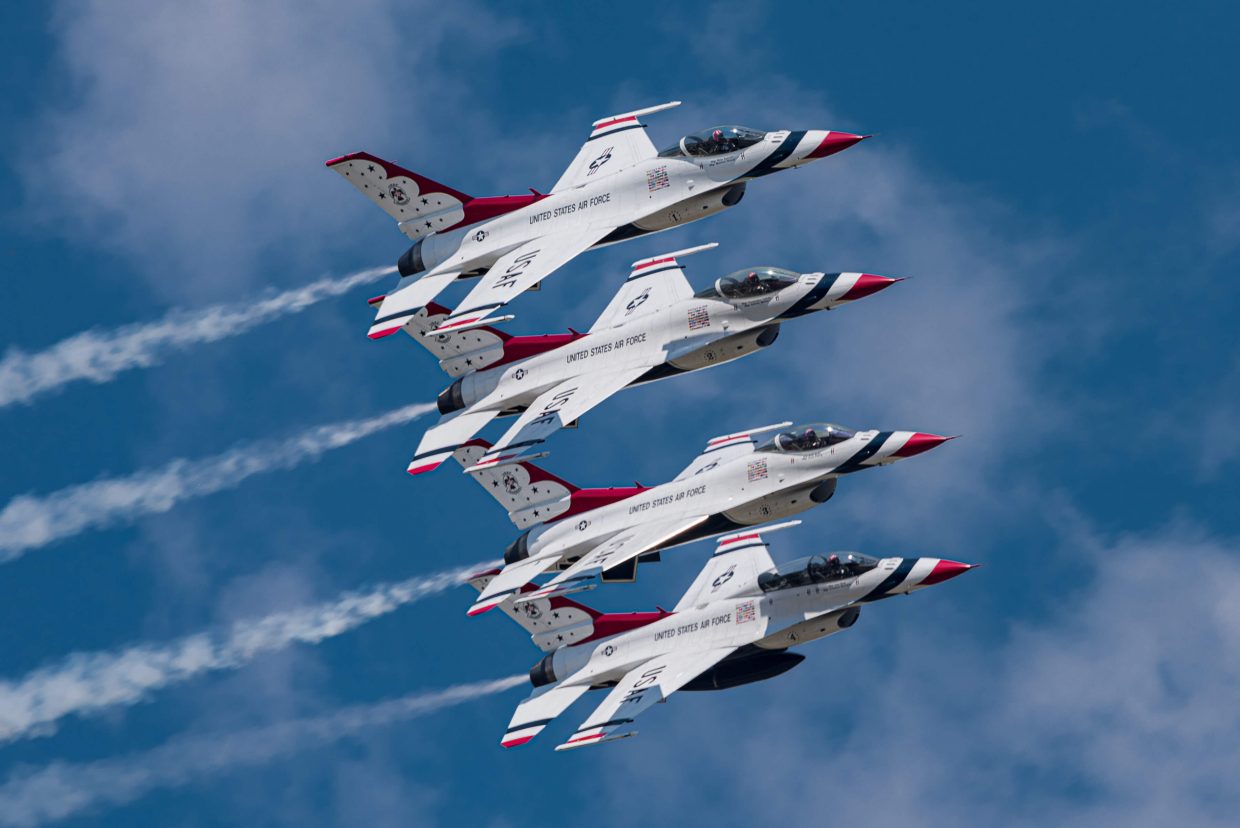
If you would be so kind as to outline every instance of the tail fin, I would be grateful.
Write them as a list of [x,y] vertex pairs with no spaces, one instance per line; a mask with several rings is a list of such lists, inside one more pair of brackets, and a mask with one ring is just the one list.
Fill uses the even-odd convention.
[[[564,646],[607,637],[658,621],[672,614],[662,609],[644,612],[603,613],[569,598],[557,595],[520,602],[517,595],[512,595],[497,606],[530,634],[535,645],[546,653]],[[493,569],[471,575],[468,583],[481,593],[501,570]],[[530,593],[539,587],[533,583],[527,583],[521,589],[519,594]]]
[[518,209],[545,197],[540,194],[475,198],[460,191],[365,152],[357,152],[327,161],[325,165],[340,174],[373,202],[399,223],[400,229],[410,238],[415,240],[444,230],[485,220]]
[[449,332],[426,336],[451,313],[450,309],[431,301],[404,325],[403,329],[413,341],[438,358],[440,367],[451,377],[456,377],[491,366],[503,359],[506,342],[513,337],[497,328],[484,326],[460,332]]
[[[510,519],[519,528],[523,529],[563,514],[571,508],[572,495],[580,489],[528,461],[498,468],[482,470],[471,475],[502,506],[508,511]],[[453,456],[464,469],[474,465],[491,446],[489,441],[474,438],[453,451]]]
[[[586,639],[594,634],[594,621],[602,615],[598,611],[564,597],[557,596],[516,604],[512,596],[498,605],[500,609],[530,634],[535,645],[546,653],[561,646]],[[495,569],[477,573],[467,582],[481,593],[500,570]],[[530,592],[537,588],[535,583],[528,583],[521,589],[521,593]]]
[[358,152],[327,161],[325,165],[337,172],[400,224],[403,232],[414,239],[461,223],[465,217],[464,205],[472,200],[471,196],[365,152]]

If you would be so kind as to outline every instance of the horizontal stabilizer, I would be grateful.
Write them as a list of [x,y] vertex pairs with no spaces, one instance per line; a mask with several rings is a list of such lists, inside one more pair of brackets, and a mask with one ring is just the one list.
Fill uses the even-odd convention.
[[514,747],[528,742],[589,689],[588,685],[565,686],[558,684],[551,684],[535,689],[531,696],[519,704],[501,742],[503,747]]
[[511,597],[521,593],[525,585],[551,565],[555,560],[527,558],[507,565],[487,583],[479,596],[466,613],[470,616],[475,616],[494,608]]
[[382,338],[398,331],[425,307],[459,275],[457,271],[432,272],[418,278],[405,277],[396,290],[387,294],[377,306],[376,317],[368,332],[368,336],[372,339]]
[[465,443],[481,430],[497,416],[499,412],[495,410],[469,411],[464,410],[447,416],[425,433],[420,442],[415,455],[409,463],[406,470],[411,475],[432,471],[449,458]]

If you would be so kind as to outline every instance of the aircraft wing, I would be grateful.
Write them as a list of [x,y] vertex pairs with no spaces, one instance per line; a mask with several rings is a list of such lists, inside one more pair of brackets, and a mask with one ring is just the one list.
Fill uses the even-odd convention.
[[[743,595],[760,593],[757,583],[758,575],[775,568],[765,541],[758,530],[748,529],[718,538],[716,551],[689,588],[676,605],[673,611],[678,612],[706,605],[710,602]],[[802,521],[796,520],[762,528],[766,533],[798,525]]]
[[577,731],[562,744],[556,747],[557,751],[595,744],[636,735],[636,731],[629,728],[638,716],[656,703],[661,702],[735,651],[737,647],[728,646],[693,652],[675,652],[653,658],[636,667],[625,675]]
[[467,612],[469,616],[477,615],[493,608],[511,596],[521,593],[522,588],[536,576],[555,563],[557,559],[549,558],[527,558],[504,566],[502,570],[487,583],[473,604]]
[[631,273],[624,284],[591,327],[591,332],[613,327],[666,307],[676,302],[693,296],[694,291],[676,258],[716,247],[717,243],[703,245],[641,260],[633,263]]
[[[702,515],[650,521],[621,532],[596,547],[538,589],[517,595],[515,601],[520,603],[555,595],[563,595],[596,587],[608,572],[616,569],[708,519],[709,515]],[[623,580],[619,576],[608,580]]]
[[457,449],[480,431],[499,414],[499,410],[470,411],[466,409],[445,416],[434,426],[425,432],[413,457],[409,463],[406,470],[409,474],[414,475],[432,471],[454,454]]
[[501,742],[503,747],[512,747],[527,743],[568,707],[589,689],[589,685],[564,686],[559,683],[536,688],[530,697],[519,704]]
[[645,133],[645,126],[638,121],[638,117],[678,106],[681,102],[675,101],[631,112],[606,117],[594,122],[591,134],[550,192],[555,193],[581,185],[597,177],[622,170],[657,155],[657,150]]
[[368,332],[369,338],[374,339],[385,337],[398,331],[460,275],[460,271],[452,270],[439,271],[433,270],[419,277],[415,276],[403,277],[394,290],[388,293],[378,305],[375,319]]
[[533,454],[546,439],[647,372],[650,366],[644,365],[633,368],[592,373],[568,379],[554,386],[542,394],[523,412],[509,429],[485,455],[465,472],[473,472],[534,458]]
[[497,310],[609,234],[615,227],[607,226],[559,231],[528,241],[500,257],[454,311],[437,326],[436,333],[462,330],[502,319],[487,319],[488,315]]
[[717,437],[710,440],[705,448],[674,480],[681,480],[712,469],[721,463],[752,452],[757,444],[754,435],[789,426],[791,422],[784,422]]

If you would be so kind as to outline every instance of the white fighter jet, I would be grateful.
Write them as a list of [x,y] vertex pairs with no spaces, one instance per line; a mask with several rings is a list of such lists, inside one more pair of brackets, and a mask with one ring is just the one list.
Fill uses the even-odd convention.
[[532,190],[530,195],[475,198],[367,153],[355,153],[328,161],[327,166],[338,172],[397,221],[400,229],[416,243],[397,262],[402,281],[381,300],[368,336],[375,339],[395,332],[457,277],[483,276],[457,309],[438,321],[437,330],[460,330],[497,321],[487,317],[585,250],[678,226],[722,211],[740,202],[748,180],[800,166],[848,148],[865,137],[842,132],[815,130],[765,132],[736,126],[721,126],[685,137],[661,153],[655,149],[638,117],[679,105],[677,101],[597,120],[584,146],[548,194]]
[[432,302],[405,325],[408,336],[440,358],[440,366],[457,380],[438,397],[441,422],[427,431],[406,471],[416,475],[436,468],[496,417],[523,411],[512,426],[469,471],[545,456],[540,447],[550,436],[624,388],[715,366],[750,354],[775,342],[782,322],[817,311],[830,310],[879,291],[899,280],[862,273],[798,273],[775,267],[749,267],[721,278],[695,294],[676,258],[716,246],[712,244],[637,261],[625,283],[587,333],[513,337],[491,327],[430,335],[448,311]]
[[[579,489],[529,462],[479,469],[471,474],[509,513],[509,518],[523,533],[505,550],[505,567],[486,586],[467,614],[477,615],[514,596],[516,603],[594,588],[604,581],[634,581],[638,560],[656,560],[660,550],[796,514],[828,500],[834,493],[838,477],[868,468],[885,465],[925,452],[951,438],[909,431],[854,431],[835,424],[819,423],[787,429],[785,423],[717,437],[672,481],[653,487]],[[475,439],[455,450],[454,457],[465,468],[475,467],[490,445]],[[521,591],[537,575],[551,569],[563,570],[534,591]],[[773,431],[778,432],[760,445],[754,436]]]
[[[518,603],[510,596],[499,606],[531,635],[533,642],[547,654],[529,671],[534,692],[519,705],[500,744],[509,748],[528,742],[590,688],[611,688],[602,702],[557,751],[635,736],[632,724],[639,715],[677,690],[720,690],[770,678],[799,665],[805,656],[788,649],[853,626],[864,604],[938,584],[971,569],[971,565],[933,557],[880,559],[846,552],[814,556],[775,566],[761,535],[752,530],[720,538],[712,558],[671,612],[600,613],[561,595]],[[497,571],[476,574],[469,583],[484,591]],[[765,528],[764,533],[798,522]],[[531,584],[524,587],[531,595],[537,588]]]

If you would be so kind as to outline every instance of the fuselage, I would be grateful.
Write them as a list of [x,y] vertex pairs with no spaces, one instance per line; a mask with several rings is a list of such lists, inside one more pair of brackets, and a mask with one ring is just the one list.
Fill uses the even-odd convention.
[[862,274],[831,274],[814,273],[801,275],[796,283],[777,292],[748,301],[729,301],[709,291],[607,329],[588,333],[561,346],[529,358],[475,371],[460,379],[460,399],[469,410],[522,411],[546,390],[574,377],[587,377],[593,373],[644,367],[651,369],[630,384],[636,385],[722,364],[756,352],[775,342],[779,324],[786,319],[833,307],[845,301]]
[[829,499],[835,488],[829,481],[838,476],[899,459],[904,448],[915,435],[911,432],[882,432],[873,430],[856,433],[841,441],[817,450],[801,452],[761,450],[701,468],[696,474],[647,489],[625,499],[565,519],[533,526],[521,542],[529,558],[546,559],[548,567],[567,564],[624,530],[642,523],[707,516],[695,526],[662,542],[655,549],[664,549],[741,528],[797,514]]
[[[749,648],[740,652],[784,650],[840,631],[855,623],[861,605],[898,594],[904,594],[951,577],[969,567],[935,558],[889,558],[881,559],[876,567],[855,576],[764,592],[756,590],[669,614],[643,626],[616,635],[558,648],[548,656],[552,675],[568,684],[600,686],[619,680],[625,673],[658,656],[676,652],[709,650],[724,647]],[[951,574],[941,572],[945,565],[951,568]]]
[[825,134],[819,131],[771,131],[760,142],[733,152],[707,156],[658,156],[612,172],[604,161],[594,178],[573,188],[543,196],[534,202],[490,220],[426,236],[402,260],[401,271],[404,276],[441,266],[469,274],[479,274],[516,246],[548,234],[566,232],[588,232],[593,228],[617,228],[598,242],[597,247],[676,227],[720,212],[740,202],[746,181],[783,169],[794,168],[823,156],[815,154]]

